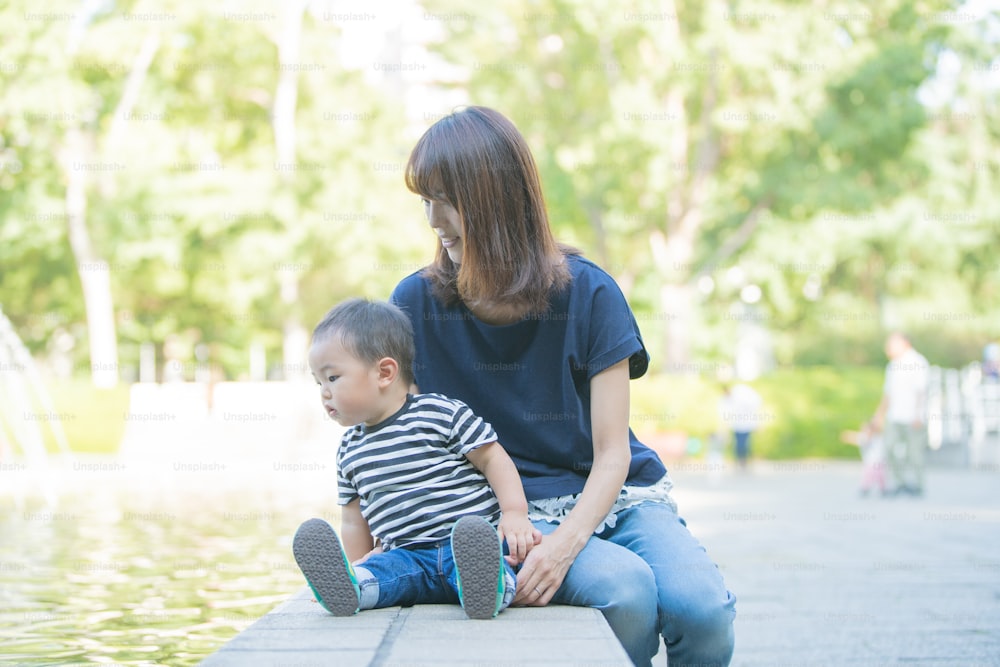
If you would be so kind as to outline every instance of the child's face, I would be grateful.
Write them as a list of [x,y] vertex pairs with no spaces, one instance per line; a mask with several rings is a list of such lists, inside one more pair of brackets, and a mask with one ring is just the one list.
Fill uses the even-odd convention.
[[343,345],[338,334],[334,334],[326,340],[314,343],[309,350],[309,364],[314,378],[320,386],[322,403],[329,416],[341,425],[352,426],[363,422],[372,425],[381,420],[383,411],[380,406],[379,375],[377,364],[368,364],[352,355]]

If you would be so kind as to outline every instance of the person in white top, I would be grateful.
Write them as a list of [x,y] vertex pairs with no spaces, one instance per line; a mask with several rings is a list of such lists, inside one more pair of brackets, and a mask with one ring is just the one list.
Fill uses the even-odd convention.
[[741,470],[746,470],[750,453],[750,441],[751,435],[760,425],[763,416],[761,409],[763,403],[760,395],[751,386],[741,383],[731,384],[726,382],[723,386],[724,393],[719,402],[719,408],[720,418],[724,426],[731,430],[734,435],[736,457],[738,465]]
[[924,486],[924,454],[927,446],[926,405],[929,365],[925,357],[915,350],[906,335],[896,331],[887,338],[885,350],[890,361],[887,365],[883,395],[874,418],[875,427],[882,431],[895,495],[906,494],[922,496]]

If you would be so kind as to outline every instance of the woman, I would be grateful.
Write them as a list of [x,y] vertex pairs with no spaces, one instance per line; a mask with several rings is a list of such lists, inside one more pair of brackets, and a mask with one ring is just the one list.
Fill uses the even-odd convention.
[[492,424],[521,475],[532,518],[545,537],[529,554],[518,575],[516,604],[542,606],[552,602],[599,608],[636,665],[647,665],[658,651],[660,633],[666,642],[670,665],[727,665],[732,655],[735,598],[726,590],[720,572],[687,529],[668,493],[673,485],[656,454],[637,440],[628,425],[630,380],[644,374],[649,361],[634,317],[614,279],[575,251],[557,244],[549,227],[537,170],[524,138],[510,121],[491,108],[469,107],[438,120],[417,143],[406,167],[406,185],[423,198],[427,220],[441,241],[433,264],[399,282],[391,299],[410,315],[416,333],[415,379],[420,392],[439,392],[462,400]]

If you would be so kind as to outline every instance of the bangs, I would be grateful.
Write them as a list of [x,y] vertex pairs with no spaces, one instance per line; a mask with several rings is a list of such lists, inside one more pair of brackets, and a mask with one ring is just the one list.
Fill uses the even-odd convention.
[[443,194],[449,204],[455,206],[456,200],[449,157],[453,154],[448,135],[434,131],[433,126],[418,142],[410,154],[405,170],[405,183],[409,190],[425,198],[440,200]]
[[432,283],[435,296],[445,303],[503,303],[512,305],[526,313],[546,311],[550,293],[566,284],[571,277],[549,227],[536,165],[523,137],[509,120],[497,111],[484,107],[467,107],[437,121],[421,137],[410,153],[404,175],[407,188],[422,197],[451,204],[458,213],[463,240],[462,262],[455,265],[442,245],[438,246],[435,260],[423,273]]

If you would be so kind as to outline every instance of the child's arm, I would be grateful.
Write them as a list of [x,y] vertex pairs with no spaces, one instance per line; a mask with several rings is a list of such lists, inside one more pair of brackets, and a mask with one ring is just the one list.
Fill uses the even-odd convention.
[[541,542],[541,533],[533,526],[528,518],[527,503],[519,475],[513,462],[499,443],[494,442],[479,447],[466,455],[469,461],[484,474],[490,484],[499,503],[502,514],[498,529],[501,540],[506,539],[510,553],[507,559],[512,565],[522,562],[531,548]]
[[841,431],[840,438],[841,442],[860,447],[861,445],[862,434],[857,431]]
[[369,526],[360,509],[360,498],[356,498],[347,505],[342,507],[342,526],[341,533],[344,549],[351,563],[368,555],[374,549],[374,540],[371,534]]

